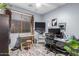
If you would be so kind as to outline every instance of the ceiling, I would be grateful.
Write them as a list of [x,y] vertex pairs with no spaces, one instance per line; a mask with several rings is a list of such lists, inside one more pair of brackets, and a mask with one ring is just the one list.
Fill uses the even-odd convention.
[[[46,13],[59,7],[65,4],[66,3],[43,3],[36,5],[36,3],[11,3],[11,5],[12,5],[25,9],[35,13],[41,14],[45,14]],[[40,5],[41,5],[41,6],[40,7]]]

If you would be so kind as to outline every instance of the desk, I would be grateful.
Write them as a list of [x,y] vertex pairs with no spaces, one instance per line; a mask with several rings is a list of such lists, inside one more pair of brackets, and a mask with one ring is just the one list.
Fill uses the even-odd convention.
[[53,39],[49,40],[51,39],[46,39],[46,45],[49,45],[49,49],[56,52],[54,53],[57,54],[59,52],[66,54],[68,53],[64,50],[64,45],[67,41],[65,40],[67,39],[55,38]]
[[54,38],[54,40],[62,42],[64,42],[64,43],[68,41],[65,39],[58,38]]
[[59,47],[63,49],[64,48],[64,44],[68,42],[66,41],[68,40],[59,38],[54,38],[54,44]]

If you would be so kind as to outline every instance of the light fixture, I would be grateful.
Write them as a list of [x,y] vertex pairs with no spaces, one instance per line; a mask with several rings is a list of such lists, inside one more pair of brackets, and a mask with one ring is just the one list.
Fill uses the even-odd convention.
[[36,7],[39,8],[43,5],[40,3],[36,3]]

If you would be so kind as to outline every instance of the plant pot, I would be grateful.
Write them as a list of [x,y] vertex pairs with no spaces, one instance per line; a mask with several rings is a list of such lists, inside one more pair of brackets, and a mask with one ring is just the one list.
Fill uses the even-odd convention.
[[5,14],[5,10],[4,9],[0,9],[0,14]]

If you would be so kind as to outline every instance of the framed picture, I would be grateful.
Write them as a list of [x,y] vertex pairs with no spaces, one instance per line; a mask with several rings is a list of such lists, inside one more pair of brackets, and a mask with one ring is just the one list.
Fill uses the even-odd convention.
[[52,26],[57,26],[57,19],[55,18],[56,19],[52,19]]
[[66,30],[66,23],[59,23],[58,26],[59,26],[61,30]]

